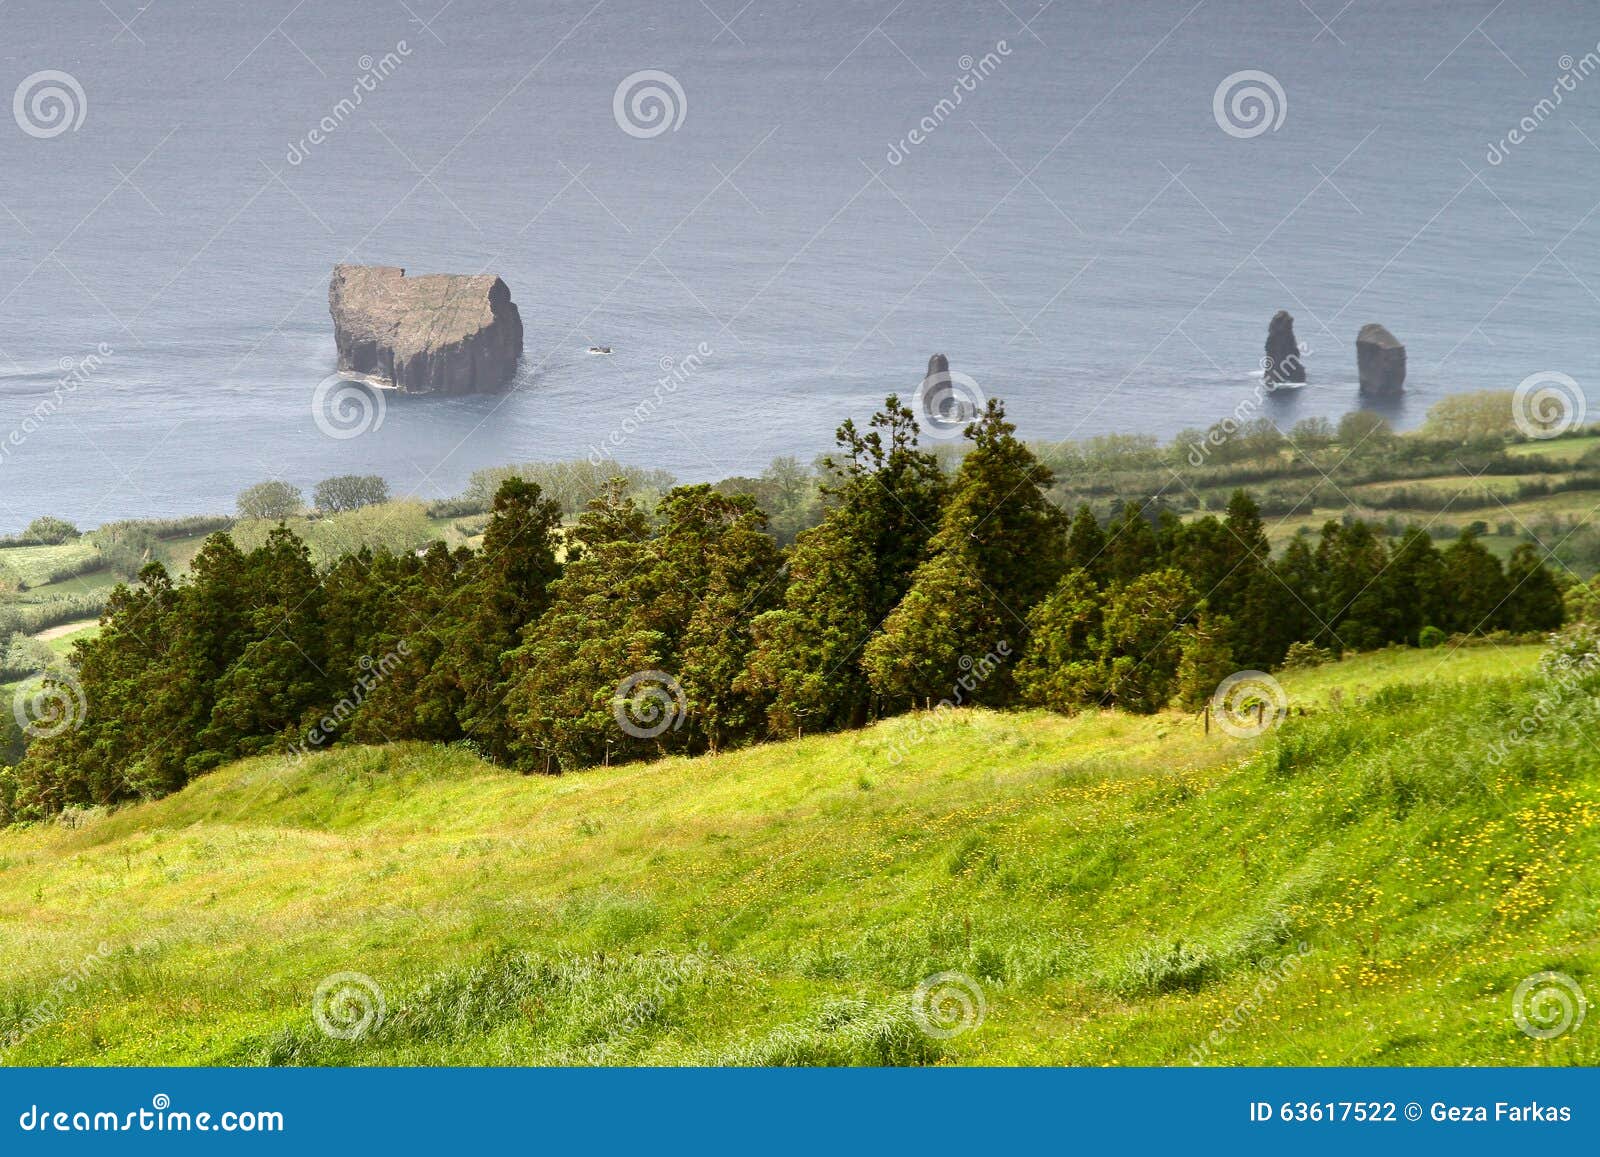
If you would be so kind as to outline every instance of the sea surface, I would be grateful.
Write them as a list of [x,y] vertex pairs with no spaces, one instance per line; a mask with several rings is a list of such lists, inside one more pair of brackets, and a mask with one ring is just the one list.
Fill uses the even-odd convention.
[[[271,476],[308,486],[336,472],[381,472],[398,494],[447,495],[487,464],[611,455],[696,480],[758,471],[774,456],[825,451],[838,421],[916,386],[933,351],[1006,406],[1026,437],[1050,440],[1129,431],[1168,437],[1238,409],[1288,422],[1356,407],[1354,336],[1364,322],[1382,321],[1409,347],[1407,394],[1387,412],[1408,427],[1442,396],[1562,372],[1591,392],[1600,381],[1600,114],[1600,7],[1578,0],[1305,0],[970,0],[540,0],[261,0],[11,0],[0,7],[0,101],[22,90],[0,123],[0,531],[47,512],[80,522],[230,509],[239,488]],[[496,272],[509,283],[528,330],[520,379],[503,395],[451,398],[382,396],[382,409],[317,418],[312,398],[335,364],[326,282],[337,261],[397,264],[415,272]],[[1312,385],[1262,400],[1253,393],[1268,319],[1281,307],[1294,313]],[[624,79],[644,71],[669,107],[615,101]],[[1226,98],[1252,84],[1268,98],[1260,121]],[[65,100],[65,124],[30,97],[52,86]]]

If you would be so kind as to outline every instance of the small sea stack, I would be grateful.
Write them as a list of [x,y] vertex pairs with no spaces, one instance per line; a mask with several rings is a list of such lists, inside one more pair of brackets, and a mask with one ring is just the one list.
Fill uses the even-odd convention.
[[1388,329],[1378,323],[1369,323],[1360,329],[1356,343],[1360,394],[1372,396],[1391,396],[1402,390],[1406,375],[1406,348]]
[[1263,360],[1264,382],[1270,386],[1280,384],[1303,384],[1307,380],[1304,364],[1293,328],[1293,317],[1285,310],[1279,310],[1270,320],[1265,347],[1265,356]]
[[914,410],[926,433],[935,438],[953,437],[959,434],[980,413],[982,398],[975,383],[968,376],[951,373],[947,356],[937,353],[930,357],[924,379],[916,392]]

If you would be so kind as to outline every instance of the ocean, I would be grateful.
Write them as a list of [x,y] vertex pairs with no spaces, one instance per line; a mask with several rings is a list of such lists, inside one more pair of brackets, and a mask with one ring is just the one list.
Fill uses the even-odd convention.
[[[0,531],[49,513],[89,526],[118,518],[228,511],[241,487],[275,476],[308,487],[333,473],[382,473],[396,494],[445,495],[485,465],[608,455],[690,480],[757,472],[775,456],[822,453],[844,416],[864,417],[888,391],[911,394],[935,351],[1036,440],[1121,432],[1171,436],[1244,408],[1284,423],[1357,407],[1354,337],[1363,323],[1381,321],[1409,347],[1407,393],[1383,412],[1407,428],[1442,396],[1561,372],[1593,392],[1600,363],[1600,10],[1576,0],[1500,4],[1409,0],[968,1],[632,0],[340,0],[204,3],[193,0],[12,0],[0,7],[0,96],[15,95],[0,142]],[[527,326],[522,372],[506,393],[464,398],[381,396],[381,409],[320,422],[311,401],[336,365],[326,283],[338,261],[401,265],[413,272],[499,273]],[[1281,307],[1294,313],[1311,384],[1265,398],[1255,393],[1268,319]]]

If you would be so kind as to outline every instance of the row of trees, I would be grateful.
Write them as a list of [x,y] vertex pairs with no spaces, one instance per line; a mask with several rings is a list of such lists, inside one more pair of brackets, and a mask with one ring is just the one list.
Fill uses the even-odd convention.
[[[1096,704],[1147,712],[1206,693],[1232,670],[1278,665],[1296,642],[1339,650],[1418,642],[1424,631],[1547,630],[1561,623],[1561,592],[1530,547],[1504,567],[1469,534],[1441,553],[1420,529],[1390,547],[1361,522],[1332,523],[1273,558],[1256,504],[1236,492],[1224,516],[1185,521],[1130,503],[1106,521],[1085,507],[1070,516],[1047,500],[1053,475],[1020,440],[996,401],[966,431],[971,446],[952,475],[920,445],[914,415],[893,396],[863,430],[849,420],[839,429],[822,520],[781,550],[756,499],[701,484],[672,488],[648,515],[620,479],[603,486],[571,526],[537,484],[512,475],[499,484],[480,549],[348,553],[319,571],[302,540],[282,525],[248,552],[223,533],[208,539],[181,583],[153,564],[110,598],[99,637],[76,645],[73,673],[88,708],[78,726],[38,740],[0,784],[0,808],[13,817],[172,791],[221,762],[269,750],[409,739],[468,743],[498,762],[550,770],[857,726],[934,698],[1001,707],[1032,704],[1068,711]],[[666,722],[629,728],[630,717]]]
[[[313,490],[312,505],[316,511],[330,514],[347,512],[387,502],[390,497],[387,482],[379,475],[340,475],[320,481]],[[239,517],[246,519],[283,520],[304,512],[305,504],[301,489],[283,480],[271,480],[248,487],[238,495],[236,503]]]

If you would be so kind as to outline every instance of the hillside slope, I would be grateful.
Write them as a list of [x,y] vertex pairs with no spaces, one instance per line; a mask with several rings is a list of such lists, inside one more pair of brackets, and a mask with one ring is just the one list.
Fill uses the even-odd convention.
[[[1600,771],[1594,693],[1567,697],[1530,740],[1496,762],[1490,747],[1552,691],[1533,672],[1534,648],[1387,652],[1284,678],[1297,714],[1259,741],[1204,734],[1194,716],[956,714],[899,718],[866,730],[708,757],[526,779],[483,764],[468,752],[417,745],[340,749],[299,762],[269,757],[227,767],[161,802],[0,836],[0,1043],[6,1063],[1228,1063],[1600,1063],[1600,1019],[1545,1041],[1518,1031],[1511,1000],[1525,976],[1559,970],[1599,994]],[[335,1030],[359,1028],[380,991],[385,1011],[351,1041],[320,1031],[312,1015],[320,982],[359,999],[319,1006]]]

